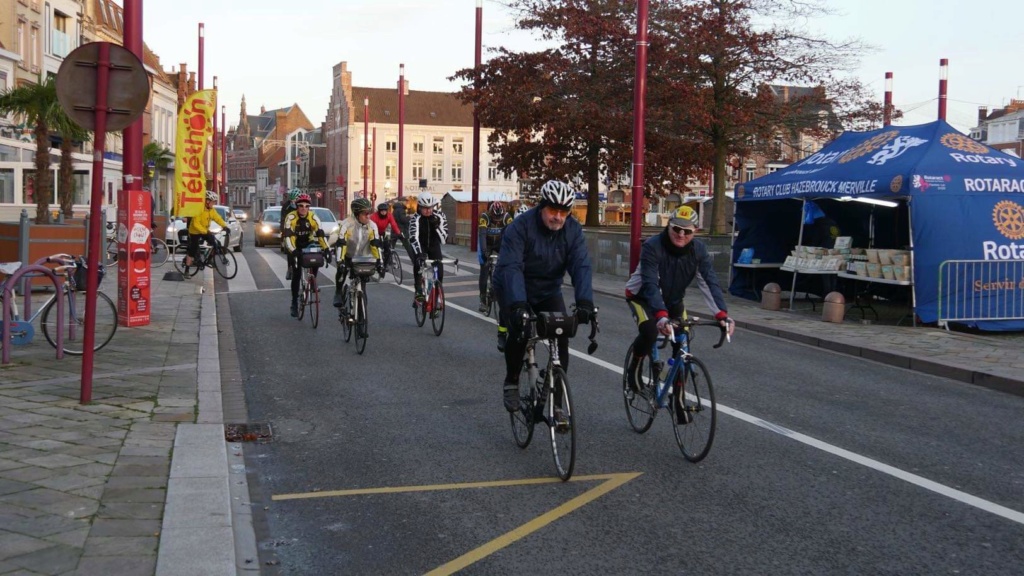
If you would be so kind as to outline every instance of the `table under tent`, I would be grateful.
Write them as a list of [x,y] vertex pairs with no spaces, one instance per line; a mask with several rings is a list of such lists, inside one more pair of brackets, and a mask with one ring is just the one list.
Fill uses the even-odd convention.
[[[968,138],[943,121],[914,126],[891,126],[867,132],[845,132],[812,156],[767,176],[735,186],[736,212],[732,262],[750,259],[762,269],[761,279],[771,279],[764,271],[791,270],[795,277],[779,276],[784,289],[794,290],[796,275],[814,270],[819,263],[806,258],[857,258],[846,251],[800,249],[808,201],[837,224],[842,237],[851,237],[853,248],[906,250],[908,274],[902,282],[864,276],[853,271],[857,263],[842,262],[835,275],[855,281],[900,285],[908,294],[913,311],[922,323],[956,322],[991,331],[1020,330],[1024,328],[1024,161]],[[730,293],[748,297],[760,289],[751,275],[733,272]],[[821,270],[835,266],[835,261],[822,265]]]

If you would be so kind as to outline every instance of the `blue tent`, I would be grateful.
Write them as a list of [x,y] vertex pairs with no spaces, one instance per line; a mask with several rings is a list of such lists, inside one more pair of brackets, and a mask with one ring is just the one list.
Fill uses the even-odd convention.
[[[831,218],[853,220],[849,228],[866,227],[864,212],[874,207],[854,202],[823,202],[819,200],[881,199],[900,202],[898,208],[873,211],[892,222],[880,226],[891,244],[875,243],[884,248],[909,243],[913,250],[913,287],[917,316],[924,322],[961,318],[965,324],[988,330],[1024,330],[1024,162],[967,137],[943,121],[914,126],[890,126],[867,132],[846,132],[813,155],[778,172],[735,186],[737,236],[733,248],[733,262],[747,246],[764,262],[781,262],[796,243],[801,220],[801,204],[790,200],[818,200]],[[743,290],[739,276],[729,289],[735,294]]]

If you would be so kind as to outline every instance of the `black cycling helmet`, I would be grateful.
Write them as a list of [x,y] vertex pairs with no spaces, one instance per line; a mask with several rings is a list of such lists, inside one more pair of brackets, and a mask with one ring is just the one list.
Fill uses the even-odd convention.
[[377,205],[377,211],[387,211],[389,207],[390,206],[386,203],[381,203]]
[[366,213],[370,212],[372,206],[369,200],[365,198],[357,198],[351,202],[351,209],[354,215],[358,216],[359,214]]

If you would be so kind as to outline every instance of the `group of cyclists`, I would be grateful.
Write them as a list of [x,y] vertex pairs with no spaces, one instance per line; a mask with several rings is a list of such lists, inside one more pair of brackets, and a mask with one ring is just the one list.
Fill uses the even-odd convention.
[[[541,187],[538,205],[531,207],[521,203],[513,215],[502,202],[493,202],[480,217],[477,246],[481,311],[485,311],[486,263],[491,254],[498,254],[491,281],[499,309],[498,350],[504,353],[506,371],[502,387],[503,405],[511,413],[519,409],[519,381],[526,342],[522,337],[527,319],[541,312],[568,313],[561,289],[566,273],[572,279],[577,323],[589,324],[595,315],[591,264],[582,226],[571,214],[576,192],[564,181],[550,180]],[[687,205],[677,208],[663,230],[642,243],[640,263],[625,284],[625,297],[638,328],[627,370],[627,383],[637,389],[643,357],[649,354],[659,334],[670,334],[670,319],[685,318],[685,290],[695,283],[715,317],[731,336],[734,327],[706,245],[693,235],[698,228],[697,213]],[[426,261],[442,258],[441,249],[448,237],[448,222],[431,193],[425,191],[416,197],[415,213],[400,202],[379,204],[375,213],[369,200],[361,197],[352,201],[350,215],[343,221],[337,245],[341,249],[335,280],[337,291],[344,283],[352,258],[375,258],[379,275],[383,277],[387,252],[401,241],[413,264],[417,299],[422,301],[421,278]],[[319,218],[310,209],[310,196],[299,193],[294,199],[295,209],[283,215],[282,239],[289,256],[289,269],[294,268],[302,249],[315,243],[331,254]],[[559,361],[567,371],[569,362],[568,337],[558,338]],[[297,316],[298,271],[291,273],[291,315]],[[383,230],[392,230],[392,243],[381,241]],[[336,292],[334,306],[341,307],[340,292]]]

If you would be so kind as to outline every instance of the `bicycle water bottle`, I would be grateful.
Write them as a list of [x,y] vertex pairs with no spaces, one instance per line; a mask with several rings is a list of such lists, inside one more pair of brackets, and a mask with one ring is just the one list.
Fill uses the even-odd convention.
[[674,365],[674,358],[670,358],[665,362],[663,364],[659,376],[659,380],[663,382],[667,379],[672,366]]

